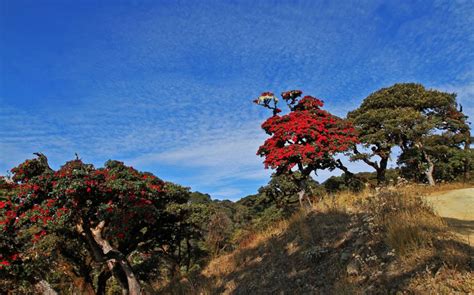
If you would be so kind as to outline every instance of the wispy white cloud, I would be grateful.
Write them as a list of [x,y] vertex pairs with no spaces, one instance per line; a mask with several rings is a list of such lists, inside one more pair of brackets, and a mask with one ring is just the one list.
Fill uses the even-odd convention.
[[[251,180],[262,185],[266,183],[271,172],[263,169],[262,160],[256,154],[258,147],[263,141],[265,136],[259,129],[259,123],[254,121],[248,123],[237,129],[223,129],[212,136],[204,135],[183,146],[161,152],[147,153],[129,160],[128,162],[137,167],[177,167],[181,170],[193,171],[193,175],[174,175],[176,180],[182,183],[188,184],[197,189],[208,188],[217,197],[239,197],[242,190],[237,188],[247,181]],[[232,196],[229,192],[235,192]]]
[[[297,88],[324,99],[328,110],[343,117],[371,92],[399,81],[415,81],[437,88],[457,92],[466,112],[473,118],[474,45],[474,31],[472,27],[474,8],[472,1],[441,1],[414,4],[397,1],[329,2],[308,1],[271,3],[259,2],[234,4],[216,1],[195,1],[184,6],[171,4],[116,5],[91,11],[84,19],[75,19],[78,23],[70,23],[65,14],[55,15],[67,23],[62,39],[52,34],[51,43],[15,44],[15,38],[2,50],[5,66],[12,59],[10,79],[26,89],[12,89],[6,78],[0,83],[0,172],[10,168],[38,150],[49,155],[54,166],[62,164],[77,152],[84,160],[99,165],[110,158],[125,159],[127,163],[155,172],[164,179],[171,179],[218,196],[236,198],[255,191],[266,182],[271,171],[263,169],[262,160],[254,154],[265,137],[259,126],[268,113],[250,103],[251,98],[266,90],[277,92]],[[44,20],[39,19],[28,27],[39,35],[50,36],[42,25]],[[348,164],[354,170],[371,170],[358,162]],[[323,180],[333,173],[320,172],[318,180]],[[29,21],[13,14],[20,22]]]

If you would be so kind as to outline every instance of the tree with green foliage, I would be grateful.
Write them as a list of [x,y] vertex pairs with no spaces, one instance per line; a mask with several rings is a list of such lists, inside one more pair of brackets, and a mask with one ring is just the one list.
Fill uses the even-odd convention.
[[[0,269],[1,277],[15,282],[28,281],[33,284],[49,275],[57,267],[81,280],[76,286],[83,294],[103,294],[109,277],[114,277],[125,294],[140,294],[142,290],[139,273],[146,274],[150,269],[150,261],[156,261],[155,257],[172,256],[188,233],[182,227],[184,216],[171,207],[187,203],[189,195],[182,188],[168,184],[150,173],[140,172],[117,161],[108,161],[103,168],[96,169],[93,165],[84,163],[79,159],[69,161],[55,172],[50,168],[44,155],[38,153],[38,158],[26,161],[12,170],[17,189],[9,193],[0,203],[0,225],[2,229],[0,243]],[[96,291],[92,288],[93,273],[98,274]]]
[[206,240],[212,255],[216,256],[222,252],[229,244],[229,240],[232,234],[233,226],[231,219],[222,211],[218,211],[212,215],[209,221],[209,225],[208,234]]
[[[365,98],[360,107],[348,113],[348,118],[358,130],[360,140],[364,149],[371,152],[360,151],[355,146],[353,160],[362,160],[376,170],[378,183],[381,184],[385,182],[385,172],[393,149],[396,145],[403,151],[398,163],[405,165],[407,158],[416,162],[417,172],[423,174],[430,184],[434,184],[433,172],[439,155],[433,145],[436,141],[434,137],[439,136],[445,137],[451,146],[462,146],[469,138],[469,128],[466,122],[466,117],[458,107],[456,100],[456,95],[435,90],[427,89],[422,84],[408,83],[401,83],[377,91]],[[409,167],[414,167],[411,163]]]

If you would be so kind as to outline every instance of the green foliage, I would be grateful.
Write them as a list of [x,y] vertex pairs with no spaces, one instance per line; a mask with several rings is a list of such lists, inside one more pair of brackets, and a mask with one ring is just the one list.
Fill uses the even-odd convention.
[[[273,174],[268,184],[260,188],[258,194],[248,196],[236,202],[237,212],[241,212],[244,222],[236,226],[233,236],[233,240],[237,243],[249,233],[264,230],[275,223],[288,217],[300,208],[297,194],[301,189],[298,183],[301,179],[299,171],[292,174]],[[306,181],[306,191],[309,196],[314,199],[326,192],[324,188],[311,178]]]
[[279,221],[289,217],[288,210],[284,210],[275,206],[270,206],[259,214],[253,219],[251,223],[251,227],[253,231],[260,231],[264,230],[269,227],[276,224]]
[[[277,208],[282,209],[289,215],[294,211],[299,200],[297,194],[302,189],[300,183],[302,179],[302,173],[296,172],[291,174],[273,174],[269,183],[259,189],[259,196],[260,194],[259,203],[262,204],[267,204],[267,208],[274,204]],[[307,194],[314,197],[321,193],[320,185],[310,177],[305,182],[305,190]]]
[[345,190],[349,190],[348,189],[344,180],[342,176],[332,176],[326,180],[323,184],[324,187],[328,193],[334,193]]
[[[350,177],[344,174],[340,176],[332,176],[325,181],[322,185],[328,193],[336,193],[342,191],[360,192],[367,186],[375,187],[377,184],[377,173],[373,172],[362,172],[354,174]],[[385,174],[385,178],[388,183],[396,183],[400,174],[398,169],[387,169]]]
[[191,192],[189,198],[189,202],[194,203],[196,203],[207,204],[211,202],[211,197],[209,194],[205,194],[198,192]]
[[358,192],[362,191],[365,187],[365,181],[357,175],[353,176],[348,176],[344,174],[340,176],[332,176],[326,180],[323,184],[325,190],[329,193],[335,193],[341,191],[345,191]]
[[[418,174],[418,180],[424,174],[429,177],[430,170],[428,166],[436,165],[436,159],[443,156],[443,150],[437,147],[437,137],[442,136],[445,141],[443,145],[458,148],[469,139],[469,128],[466,122],[466,116],[462,114],[461,110],[457,110],[456,95],[426,88],[420,84],[410,83],[402,83],[378,90],[370,95],[364,100],[359,108],[348,113],[348,119],[352,121],[359,132],[359,138],[365,150],[360,152],[356,149],[352,160],[362,160],[377,170],[379,183],[385,181],[384,175],[393,146],[399,146],[403,152],[402,156],[399,160],[399,164],[405,165],[412,175]],[[375,161],[373,157],[378,157],[381,161]]]

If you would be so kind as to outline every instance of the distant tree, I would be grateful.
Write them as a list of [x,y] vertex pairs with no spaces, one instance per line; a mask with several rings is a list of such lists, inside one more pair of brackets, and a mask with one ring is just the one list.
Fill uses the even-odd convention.
[[290,112],[284,115],[278,115],[282,112],[277,106],[279,100],[270,92],[263,93],[254,102],[273,111],[273,116],[267,119],[262,126],[266,133],[270,136],[258,150],[257,154],[265,158],[264,163],[266,168],[276,169],[277,176],[284,173],[292,174],[293,171],[300,171],[301,178],[297,180],[300,191],[299,196],[301,206],[307,190],[306,185],[311,173],[326,169],[332,170],[338,168],[345,172],[350,173],[340,160],[336,158],[337,154],[346,152],[358,142],[357,134],[352,124],[321,109],[323,102],[317,98],[306,96],[300,99],[302,92],[298,90],[294,90],[281,93],[282,100],[286,102]]
[[167,195],[164,182],[150,173],[140,172],[117,161],[108,161],[104,168],[96,169],[93,165],[84,163],[78,159],[68,162],[55,172],[50,168],[44,155],[38,154],[38,158],[26,161],[13,169],[13,179],[18,185],[16,193],[10,194],[0,202],[0,224],[2,228],[0,242],[0,273],[2,278],[41,280],[44,273],[62,265],[69,269],[69,273],[82,278],[83,287],[80,291],[86,294],[93,293],[91,271],[98,273],[97,293],[104,293],[107,279],[113,276],[119,283],[123,291],[129,294],[140,294],[142,290],[140,281],[137,274],[141,265],[152,256],[161,255],[173,246],[177,232],[176,226],[180,221],[180,216],[167,209],[171,204],[183,204],[187,202],[187,194],[171,193]]
[[232,232],[232,221],[225,213],[221,211],[217,211],[214,215],[212,215],[209,221],[209,226],[207,238],[207,242],[212,254],[215,256],[225,249],[226,246],[229,245],[229,240],[231,236]]
[[360,192],[364,189],[368,180],[364,178],[359,175],[356,177],[352,177],[352,181],[347,181],[347,175],[343,174],[340,176],[332,176],[327,179],[323,184],[324,187],[327,193],[334,193],[342,191]]
[[190,194],[190,198],[189,202],[193,203],[208,204],[212,201],[211,198],[212,197],[208,194],[204,194],[199,192],[193,192]]
[[[268,184],[262,187],[258,190],[259,194],[260,202],[264,202],[268,204],[267,207],[274,205],[279,209],[283,209],[287,212],[291,212],[291,208],[298,203],[298,193],[301,189],[298,185],[298,181],[295,182],[295,179],[298,180],[302,177],[299,171],[290,175],[286,173],[276,175],[278,174],[273,174]],[[307,180],[306,185],[307,193],[313,195],[316,193],[321,191],[320,187],[316,181],[311,178]]]
[[[407,158],[414,159],[413,155],[416,154],[418,171],[424,174],[430,184],[434,184],[433,172],[436,162],[436,156],[429,151],[435,151],[430,147],[433,142],[433,136],[450,137],[449,141],[456,145],[460,145],[470,138],[469,128],[466,122],[466,117],[462,114],[461,110],[457,110],[456,95],[428,89],[419,84],[411,83],[402,83],[378,90],[370,95],[364,100],[359,108],[349,113],[348,118],[358,130],[361,142],[364,148],[370,150],[370,152],[359,151],[355,146],[353,160],[362,160],[376,170],[379,185],[385,182],[385,173],[393,147],[399,146],[404,154],[400,159],[400,164],[404,165],[403,159]],[[376,156],[379,160],[374,159]]]

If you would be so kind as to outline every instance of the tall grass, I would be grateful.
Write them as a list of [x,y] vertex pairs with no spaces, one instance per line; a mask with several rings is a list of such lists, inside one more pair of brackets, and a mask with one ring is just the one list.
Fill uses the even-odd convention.
[[391,246],[398,253],[403,256],[415,250],[432,246],[437,234],[445,229],[445,224],[441,218],[423,210],[424,209],[420,209],[413,212],[405,211],[393,213],[386,217],[385,223],[387,244]]

